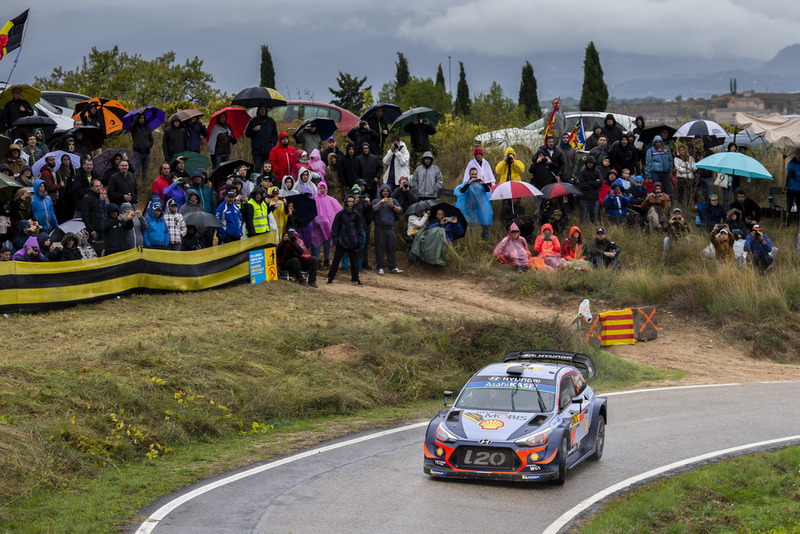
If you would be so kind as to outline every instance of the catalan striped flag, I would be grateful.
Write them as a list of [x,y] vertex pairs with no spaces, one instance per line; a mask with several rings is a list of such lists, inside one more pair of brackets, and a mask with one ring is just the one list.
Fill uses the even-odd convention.
[[28,16],[28,9],[23,13],[12,19],[0,28],[0,61],[7,54],[20,47],[22,42],[24,26]]
[[585,133],[581,119],[578,119],[575,126],[570,134],[569,141],[570,145],[578,150],[582,149],[586,141]]
[[633,309],[613,310],[598,314],[601,325],[601,342],[602,346],[628,344],[635,344]]

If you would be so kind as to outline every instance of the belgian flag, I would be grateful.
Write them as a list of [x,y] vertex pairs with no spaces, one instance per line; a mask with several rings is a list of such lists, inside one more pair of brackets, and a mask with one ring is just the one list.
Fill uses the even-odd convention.
[[0,61],[7,54],[20,47],[22,42],[24,26],[28,16],[28,9],[25,12],[7,22],[0,30]]

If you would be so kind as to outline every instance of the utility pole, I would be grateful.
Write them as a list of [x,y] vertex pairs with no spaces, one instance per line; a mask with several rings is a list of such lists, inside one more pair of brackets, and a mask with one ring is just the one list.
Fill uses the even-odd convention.
[[448,56],[448,80],[449,88],[448,92],[452,95],[452,83],[451,62],[451,56]]

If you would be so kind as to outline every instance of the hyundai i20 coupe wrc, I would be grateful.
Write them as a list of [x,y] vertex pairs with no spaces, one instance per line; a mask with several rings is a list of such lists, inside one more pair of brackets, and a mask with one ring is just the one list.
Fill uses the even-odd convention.
[[479,371],[469,380],[451,406],[452,392],[445,391],[445,405],[450,409],[441,411],[428,425],[424,447],[424,472],[432,477],[519,481],[549,481],[560,486],[565,482],[568,470],[588,458],[599,461],[603,454],[607,416],[607,398],[597,396],[585,380],[596,375],[593,361],[587,355],[562,351],[522,350],[508,353],[502,363],[490,364]]

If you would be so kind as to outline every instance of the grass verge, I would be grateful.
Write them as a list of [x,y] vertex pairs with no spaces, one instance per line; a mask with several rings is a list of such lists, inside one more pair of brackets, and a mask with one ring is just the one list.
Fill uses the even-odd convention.
[[798,534],[800,527],[800,447],[791,447],[776,452],[753,454],[715,463],[693,471],[655,482],[612,500],[582,526],[572,531],[577,534],[612,534],[747,533]]

